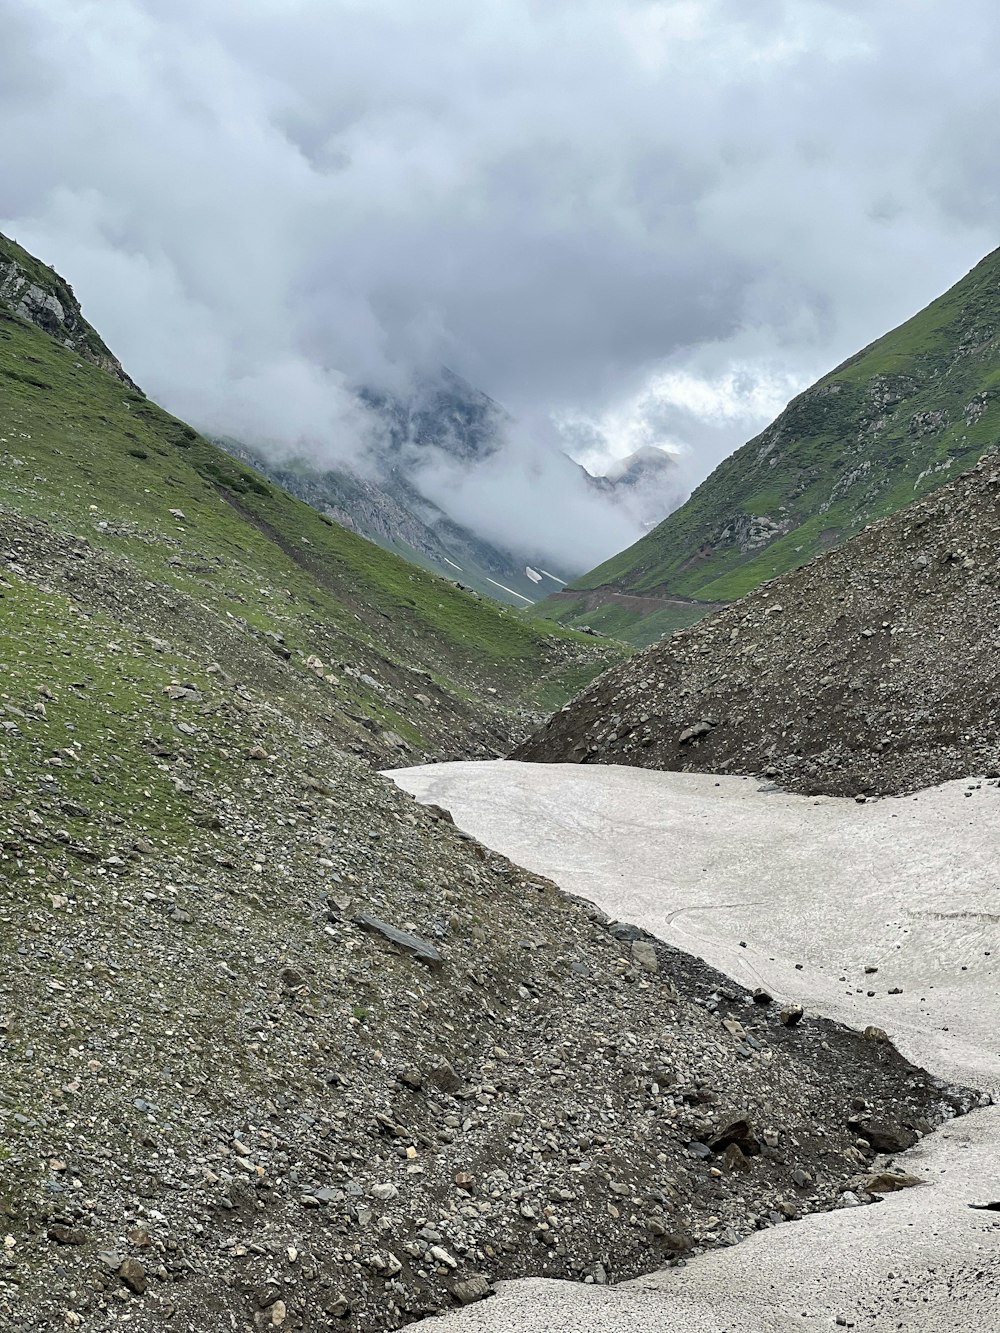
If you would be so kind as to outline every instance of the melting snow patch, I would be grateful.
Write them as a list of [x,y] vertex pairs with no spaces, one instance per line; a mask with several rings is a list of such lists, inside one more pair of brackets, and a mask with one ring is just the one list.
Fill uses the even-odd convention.
[[535,604],[531,599],[521,594],[490,578],[486,580],[512,596],[516,597],[530,605]]

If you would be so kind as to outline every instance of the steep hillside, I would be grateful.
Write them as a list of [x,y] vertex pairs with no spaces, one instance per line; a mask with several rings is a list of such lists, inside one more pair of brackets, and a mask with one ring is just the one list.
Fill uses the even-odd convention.
[[858,535],[851,541],[606,673],[514,753],[517,759],[632,764],[639,767],[764,774],[793,790],[858,796],[903,792],[966,775],[1000,776],[1000,696],[996,685],[1000,638],[1000,460],[991,454],[963,477]]
[[33,310],[51,294],[75,330],[72,347],[25,321],[20,297],[13,308],[0,305],[0,426],[4,465],[0,488],[0,529],[27,575],[70,593],[83,608],[104,611],[130,627],[192,650],[240,682],[259,686],[294,709],[322,718],[330,738],[382,763],[407,754],[502,751],[532,713],[560,702],[603,665],[614,648],[560,631],[556,635],[415,568],[340,527],[220,451],[118,378],[81,357],[96,339],[53,275],[52,293],[41,287],[46,271],[39,266]]
[[[559,555],[550,551],[545,508],[521,514],[523,526],[502,543],[485,538],[472,522],[458,520],[455,493],[471,482],[480,493],[488,493],[491,481],[475,480],[479,467],[496,467],[512,419],[497,403],[445,368],[399,397],[360,388],[357,396],[368,407],[372,429],[362,465],[343,460],[330,467],[312,454],[284,452],[224,436],[213,438],[215,444],[342,525],[411,562],[496,601],[521,608],[534,605],[561,589],[580,566],[567,567]],[[564,453],[549,458],[556,482],[554,503],[589,503],[604,508],[636,532],[650,528],[677,503],[676,459],[663,449],[643,448],[621,461],[604,476],[594,476]],[[515,457],[508,465],[516,470],[521,464]],[[488,474],[496,486],[500,476]]]
[[302,457],[278,462],[236,441],[218,438],[219,446],[335,521],[409,561],[492,600],[523,608],[561,586],[558,578],[543,575],[540,587],[528,573],[527,555],[517,556],[487,541],[454,520],[435,503],[422,494],[406,468],[387,457],[384,469],[368,477],[345,468],[320,468]]
[[[684,504],[641,541],[589,573],[544,606],[545,613],[565,623],[587,622],[642,644],[746,593],[764,581],[788,571],[961,473],[1000,440],[1000,251],[995,251],[933,304],[844,363],[794,400],[770,427],[723,462]],[[636,596],[651,600],[644,606],[626,600]]]
[[369,411],[374,428],[362,469],[345,462],[332,467],[320,466],[312,456],[284,456],[223,436],[214,442],[334,520],[409,561],[492,600],[524,609],[559,588],[571,571],[562,571],[540,591],[527,569],[537,555],[534,532],[524,531],[522,544],[503,550],[448,514],[446,501],[430,499],[423,490],[427,470],[443,462],[464,472],[485,463],[499,451],[510,418],[500,405],[447,368],[416,381],[408,391],[395,394],[362,386],[356,392]]
[[[222,436],[212,442],[344,526],[408,560],[491,599],[521,608],[534,605],[563,588],[579,566],[567,567],[559,556],[549,551],[545,508],[522,514],[523,526],[504,545],[488,539],[453,513],[454,492],[475,479],[478,467],[493,467],[505,444],[504,431],[511,421],[501,407],[451,372],[441,371],[439,378],[418,385],[410,401],[360,390],[358,395],[371,412],[373,428],[362,467],[346,461],[327,467],[314,456],[285,453]],[[556,453],[549,461],[557,481],[552,504],[589,502],[588,512],[604,507],[635,531],[647,530],[677,503],[676,460],[664,449],[644,448],[620,461],[606,476],[594,476],[567,455]]]
[[700,963],[655,943],[487,851],[326,742],[322,719],[298,717],[262,688],[239,686],[204,657],[127,627],[19,574],[5,549],[0,601],[5,633],[0,719],[0,1209],[0,1326],[38,1331],[78,1327],[214,1333],[222,1327],[381,1330],[490,1292],[492,1279],[528,1274],[616,1280],[768,1225],[878,1190],[875,1150],[862,1136],[867,1124],[900,1147],[976,1100],[911,1067],[892,1048],[809,1015],[794,1027]]

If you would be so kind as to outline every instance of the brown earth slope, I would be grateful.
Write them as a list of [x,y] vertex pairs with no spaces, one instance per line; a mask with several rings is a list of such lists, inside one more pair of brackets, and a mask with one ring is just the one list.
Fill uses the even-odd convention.
[[895,794],[972,773],[1000,774],[1000,464],[992,454],[955,482],[791,574],[763,585],[741,601],[604,674],[513,754],[514,759],[629,764],[648,768],[767,774],[794,791],[839,794]]

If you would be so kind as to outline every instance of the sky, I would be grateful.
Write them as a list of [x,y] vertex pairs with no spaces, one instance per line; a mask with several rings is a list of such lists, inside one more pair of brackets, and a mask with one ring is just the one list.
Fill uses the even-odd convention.
[[0,226],[72,281],[88,315],[137,381],[165,406],[197,425],[337,461],[359,457],[370,437],[353,388],[362,383],[398,391],[444,364],[501,402],[516,424],[508,491],[502,469],[473,486],[472,509],[490,508],[499,527],[541,522],[561,496],[567,528],[592,524],[595,562],[623,539],[569,502],[550,454],[564,448],[594,470],[644,444],[676,449],[680,495],[771,419],[795,392],[934,298],[998,243],[1000,228],[1000,8],[981,0],[488,0],[0,0]]

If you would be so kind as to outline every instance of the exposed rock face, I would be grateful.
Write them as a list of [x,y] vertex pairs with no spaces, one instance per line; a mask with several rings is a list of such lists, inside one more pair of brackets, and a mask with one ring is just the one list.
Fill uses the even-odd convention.
[[992,453],[960,479],[790,575],[762,586],[746,598],[606,673],[513,754],[518,759],[629,764],[651,768],[764,773],[790,788],[810,792],[873,794],[905,791],[968,774],[1000,775],[1000,697],[995,686],[1000,642],[998,545],[1000,541],[1000,464]]
[[727,523],[719,535],[717,543],[727,543],[735,546],[744,553],[763,548],[778,537],[784,535],[791,527],[791,520],[776,520],[764,515],[760,516],[740,513]]
[[34,325],[81,356],[114,375],[135,392],[139,390],[90,324],[84,318],[79,304],[69,284],[0,233],[0,305],[5,305],[12,313]]

